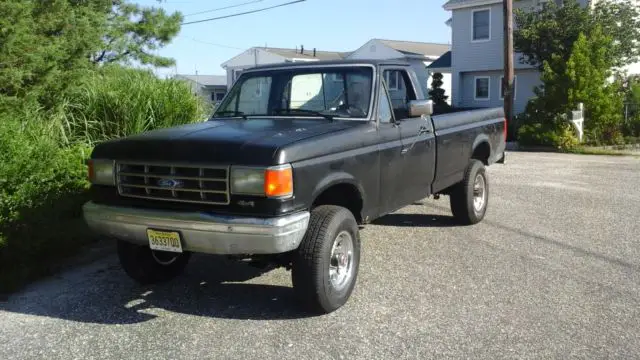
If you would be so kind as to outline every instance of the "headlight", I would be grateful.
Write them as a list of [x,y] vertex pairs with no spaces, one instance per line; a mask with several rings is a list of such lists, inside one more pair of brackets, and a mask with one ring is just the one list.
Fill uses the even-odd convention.
[[87,164],[88,164],[88,174],[90,182],[97,185],[108,185],[113,186],[115,185],[114,168],[114,160],[94,159],[90,159]]
[[232,167],[231,172],[231,193],[237,194],[264,195],[264,189],[265,169],[255,168],[245,168],[237,167],[239,168]]
[[289,197],[293,195],[293,184],[292,169],[290,165],[281,165],[279,166],[264,168],[254,168],[232,167],[231,172],[231,193],[238,194],[257,195],[262,196],[284,198]]

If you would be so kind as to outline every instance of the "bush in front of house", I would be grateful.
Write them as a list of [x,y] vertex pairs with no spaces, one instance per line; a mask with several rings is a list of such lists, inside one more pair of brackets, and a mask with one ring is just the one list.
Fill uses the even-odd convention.
[[560,151],[568,151],[574,149],[579,143],[572,127],[559,116],[553,121],[544,122],[540,121],[526,121],[517,129],[517,135],[519,144],[525,146],[539,146],[550,147]]
[[20,113],[0,113],[0,292],[11,291],[21,284],[48,272],[59,260],[75,253],[80,246],[91,239],[82,222],[80,211],[87,183],[84,162],[91,149],[81,144],[70,146],[60,146],[60,132],[54,121],[44,118],[42,113],[33,110]]
[[87,200],[87,179],[85,162],[96,142],[131,135],[145,131],[199,121],[208,113],[202,98],[193,95],[187,85],[175,80],[162,80],[145,71],[113,67],[97,71],[57,101],[55,108],[43,110],[38,103],[27,100],[15,101],[13,106],[0,109],[0,292],[10,292],[31,280],[47,274],[65,258],[74,254],[83,246],[95,240],[83,221],[81,205]]

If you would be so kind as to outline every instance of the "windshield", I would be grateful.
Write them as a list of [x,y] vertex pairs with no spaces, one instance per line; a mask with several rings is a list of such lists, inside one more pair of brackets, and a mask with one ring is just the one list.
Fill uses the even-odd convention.
[[233,87],[229,95],[220,105],[213,114],[214,118],[224,117],[269,116],[310,116],[330,118],[344,118],[359,119],[368,118],[371,100],[373,69],[369,67],[352,67],[308,68],[273,70],[244,73]]

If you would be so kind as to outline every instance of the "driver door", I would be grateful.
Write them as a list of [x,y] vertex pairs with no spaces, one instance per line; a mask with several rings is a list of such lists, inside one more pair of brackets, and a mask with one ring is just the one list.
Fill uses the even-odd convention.
[[434,133],[430,116],[411,116],[410,101],[417,99],[418,90],[414,88],[406,69],[389,67],[383,70],[384,77],[390,84],[389,90],[394,117],[400,131],[402,146],[400,151],[401,165],[397,179],[402,183],[399,192],[399,206],[405,206],[429,196],[435,173],[435,158],[436,154]]

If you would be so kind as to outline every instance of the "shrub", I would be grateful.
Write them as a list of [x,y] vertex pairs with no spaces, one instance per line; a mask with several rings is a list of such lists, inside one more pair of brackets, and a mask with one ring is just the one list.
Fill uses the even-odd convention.
[[179,125],[204,119],[211,111],[210,106],[201,98],[193,94],[188,84],[180,80],[156,78],[150,71],[131,69],[115,66],[109,66],[87,78],[69,94],[64,105],[66,109],[64,125],[66,138],[76,141],[87,141],[91,143],[134,134],[157,128],[161,128]]
[[71,92],[70,97],[49,110],[42,110],[36,101],[20,100],[0,107],[0,292],[12,291],[26,282],[48,273],[65,257],[71,256],[84,245],[94,240],[82,217],[82,204],[88,200],[85,160],[89,157],[93,142],[196,121],[203,118],[208,109],[200,97],[194,96],[187,84],[178,81],[157,79],[149,72],[111,67],[89,77]]
[[0,114],[0,292],[8,291],[29,280],[48,272],[51,266],[64,257],[70,255],[90,239],[82,221],[80,212],[87,184],[84,162],[90,151],[86,146],[60,147],[59,129],[53,121],[43,121],[37,111],[19,114]]
[[519,144],[526,146],[547,146],[559,150],[566,151],[575,148],[578,144],[578,140],[574,133],[573,129],[571,125],[558,119],[558,123],[544,123],[536,122],[523,124],[518,130],[518,138]]

